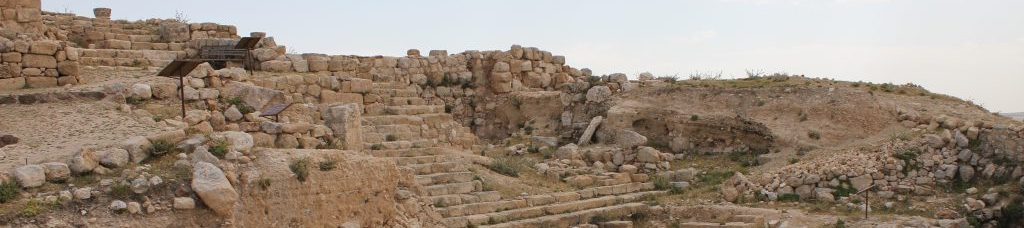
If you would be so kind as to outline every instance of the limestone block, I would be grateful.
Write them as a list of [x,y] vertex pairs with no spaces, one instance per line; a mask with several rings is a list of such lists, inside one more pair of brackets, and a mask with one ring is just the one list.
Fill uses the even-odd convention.
[[57,41],[46,40],[36,41],[31,42],[29,54],[49,55],[53,56],[57,52],[60,47],[59,43]]
[[108,49],[109,49],[130,50],[132,45],[130,41],[118,40],[113,39],[109,39],[104,41],[104,46]]
[[55,57],[48,55],[28,54],[23,55],[22,64],[23,67],[34,68],[57,68],[57,62]]
[[58,86],[58,81],[56,77],[27,77],[26,79],[25,77],[25,82],[28,87],[35,88],[39,88],[54,87]]

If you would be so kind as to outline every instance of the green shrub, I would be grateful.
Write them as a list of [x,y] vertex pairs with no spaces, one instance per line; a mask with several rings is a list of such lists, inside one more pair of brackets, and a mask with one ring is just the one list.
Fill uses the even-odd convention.
[[846,197],[854,194],[858,192],[859,191],[847,182],[843,182],[835,189],[837,190],[833,193],[836,198],[842,197]]
[[778,196],[778,201],[783,202],[796,202],[800,201],[800,195],[792,193],[788,193]]
[[20,188],[16,182],[12,181],[7,181],[9,182],[0,185],[0,203],[6,203],[12,201],[19,196]]
[[152,142],[152,144],[150,148],[150,154],[155,155],[161,155],[165,154],[174,150],[174,145],[165,141],[159,140],[157,140]]
[[794,164],[799,162],[800,160],[797,158],[792,158],[789,160],[789,164]]
[[129,184],[121,182],[117,182],[111,186],[110,196],[117,199],[125,199],[133,195],[134,192],[131,190],[131,186]]
[[45,212],[52,206],[38,200],[34,199],[27,201],[25,207],[21,210],[19,214],[24,217],[35,217]]
[[289,164],[289,168],[296,177],[300,182],[305,182],[309,175],[309,158],[302,158],[294,160]]
[[242,114],[246,114],[250,113],[255,112],[254,108],[246,104],[241,98],[237,97],[233,98],[231,98],[226,101],[225,102],[231,105],[234,105]]
[[530,148],[529,146],[527,150],[528,152],[529,153],[538,153],[540,152],[540,148],[535,146],[530,146]]
[[337,162],[334,160],[325,160],[327,161],[322,161],[318,164],[320,172],[321,171],[330,171],[336,168]]
[[501,157],[494,160],[489,167],[493,171],[503,175],[514,177],[518,177],[521,171],[528,169],[529,165],[527,160],[520,157]]
[[846,228],[846,225],[844,220],[840,219],[838,219],[834,226],[836,228]]
[[398,137],[394,135],[387,135],[385,138],[386,141],[389,142],[397,141],[398,139]]
[[215,156],[219,158],[223,159],[228,152],[229,152],[229,144],[225,141],[218,141],[220,142],[215,142],[215,144],[210,148],[209,152]]
[[127,97],[125,101],[126,101],[127,104],[134,105],[140,105],[144,103],[145,102],[141,99],[140,99],[133,97]]
[[697,121],[699,120],[699,116],[697,115],[691,115],[690,120],[693,121]]
[[381,144],[375,144],[371,146],[371,150],[379,150],[383,149],[383,145]]
[[715,186],[719,185],[729,178],[731,178],[735,173],[731,171],[715,171],[713,172],[709,172],[705,174],[700,176],[701,183],[711,186]]

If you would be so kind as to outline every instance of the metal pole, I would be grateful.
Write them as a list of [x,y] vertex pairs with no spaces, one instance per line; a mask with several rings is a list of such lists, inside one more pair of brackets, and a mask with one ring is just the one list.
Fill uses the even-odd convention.
[[184,87],[185,87],[184,80],[184,76],[180,76],[179,79],[180,85],[179,89],[181,102],[181,110],[183,121],[186,116],[185,108],[185,104]]

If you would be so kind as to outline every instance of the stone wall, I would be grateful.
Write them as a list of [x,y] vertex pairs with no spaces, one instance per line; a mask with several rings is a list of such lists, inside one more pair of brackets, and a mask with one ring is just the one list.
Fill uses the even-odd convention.
[[9,0],[0,2],[0,24],[5,29],[21,33],[33,33],[40,34],[45,31],[41,18],[41,0]]
[[50,40],[28,40],[24,39],[10,40],[0,37],[0,62],[4,63],[0,67],[0,90],[10,90],[26,88],[36,88],[60,86],[79,83],[79,49],[71,47],[65,42]]

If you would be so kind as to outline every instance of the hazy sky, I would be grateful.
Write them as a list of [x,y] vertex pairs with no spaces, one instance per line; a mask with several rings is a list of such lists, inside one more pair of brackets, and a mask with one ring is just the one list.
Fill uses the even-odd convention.
[[636,1],[588,0],[560,1],[538,0],[494,1],[468,0],[345,1],[183,0],[142,1],[136,0],[43,0],[45,10],[91,16],[94,7],[112,7],[114,19],[171,18],[180,10],[193,22],[212,22],[237,25],[243,37],[251,31],[264,31],[294,51],[338,54],[402,56],[410,47],[422,50],[443,49],[455,54],[464,50],[506,50],[513,44],[538,47],[566,57],[569,64],[578,68],[592,68],[596,74],[626,73],[633,77],[640,72],[648,71],[658,75],[678,74],[684,77],[694,72],[721,72],[727,77],[742,77],[745,69],[760,69],[852,81],[891,82],[899,84],[913,82],[933,91],[972,100],[992,111],[1024,112],[1024,1],[1016,0],[748,0]]

